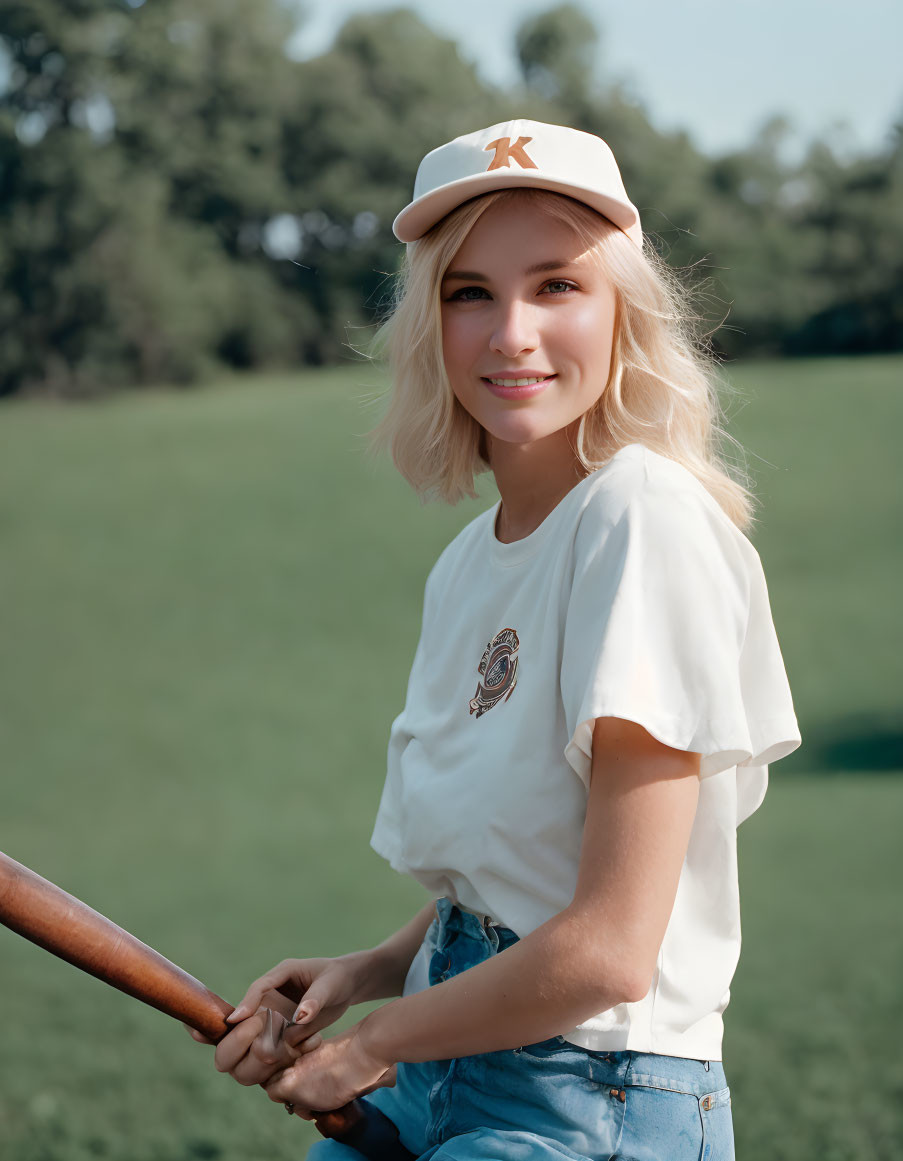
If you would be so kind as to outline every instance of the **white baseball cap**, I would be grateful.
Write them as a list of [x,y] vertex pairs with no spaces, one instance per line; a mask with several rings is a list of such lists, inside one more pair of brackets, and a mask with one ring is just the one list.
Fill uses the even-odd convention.
[[643,238],[639,212],[629,200],[613,152],[602,138],[573,128],[517,118],[458,137],[426,154],[417,170],[413,200],[394,218],[393,231],[398,240],[409,243],[418,239],[447,214],[467,200],[494,190],[515,187],[539,188],[565,194],[588,205],[614,223],[642,250]]

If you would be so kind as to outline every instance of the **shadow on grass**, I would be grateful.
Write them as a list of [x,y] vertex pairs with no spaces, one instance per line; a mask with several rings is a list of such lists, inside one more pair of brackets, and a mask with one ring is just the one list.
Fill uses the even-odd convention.
[[827,774],[843,774],[855,771],[895,774],[903,774],[903,716],[889,711],[852,714],[839,721],[827,722],[801,727],[803,742],[799,749],[781,761],[781,773],[821,771]]

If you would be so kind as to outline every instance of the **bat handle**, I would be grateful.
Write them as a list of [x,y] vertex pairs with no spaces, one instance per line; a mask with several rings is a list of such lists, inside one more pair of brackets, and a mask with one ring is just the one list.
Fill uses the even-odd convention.
[[[87,973],[191,1026],[216,1044],[231,1030],[225,1019],[234,1007],[118,925],[0,851],[0,923]],[[321,1133],[357,1149],[372,1161],[405,1161],[412,1156],[401,1146],[395,1126],[373,1105],[365,1105],[363,1097],[341,1109],[319,1115],[314,1121]]]
[[[316,1114],[313,1119],[320,1134],[356,1150],[370,1161],[414,1161],[415,1156],[401,1144],[395,1124],[373,1104],[361,1097],[336,1110]],[[214,1042],[221,1040],[232,1029],[223,1018],[233,1011],[233,1007],[216,994],[204,989],[204,994],[189,1013],[183,1006],[177,1013],[170,1009],[170,1015],[178,1015]]]
[[333,1139],[356,1150],[372,1161],[414,1161],[415,1155],[402,1146],[396,1125],[365,1097],[361,1097],[342,1108],[317,1115],[313,1121],[322,1136]]

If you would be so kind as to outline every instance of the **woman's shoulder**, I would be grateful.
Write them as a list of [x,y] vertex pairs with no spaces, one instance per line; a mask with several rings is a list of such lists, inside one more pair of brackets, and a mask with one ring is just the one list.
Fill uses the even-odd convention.
[[600,468],[594,471],[586,481],[587,507],[597,511],[604,510],[618,518],[633,501],[665,502],[669,499],[688,501],[693,500],[713,506],[726,515],[698,478],[684,465],[640,443],[632,443],[623,446]]
[[670,539],[713,536],[742,554],[757,556],[755,548],[697,476],[684,465],[640,443],[633,443],[624,446],[588,479],[578,515],[577,540],[588,546],[617,528],[636,535],[648,534]]

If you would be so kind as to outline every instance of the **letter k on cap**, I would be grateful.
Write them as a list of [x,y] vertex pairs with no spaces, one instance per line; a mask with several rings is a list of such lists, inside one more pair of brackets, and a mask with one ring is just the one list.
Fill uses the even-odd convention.
[[534,139],[529,136],[520,136],[512,147],[510,137],[500,137],[483,148],[487,151],[491,149],[495,151],[493,159],[486,172],[505,167],[510,167],[510,159],[514,159],[523,168],[539,168],[527,154],[524,147]]
[[517,117],[462,135],[428,152],[418,166],[412,200],[394,219],[393,230],[398,240],[411,243],[422,237],[447,214],[470,199],[496,190],[521,187],[546,190],[581,201],[620,228],[642,251],[643,235],[638,211],[627,196],[617,163],[609,145],[597,136],[571,128]]

